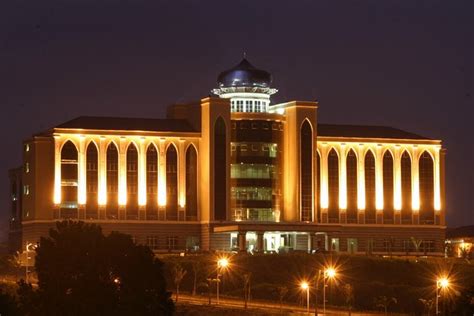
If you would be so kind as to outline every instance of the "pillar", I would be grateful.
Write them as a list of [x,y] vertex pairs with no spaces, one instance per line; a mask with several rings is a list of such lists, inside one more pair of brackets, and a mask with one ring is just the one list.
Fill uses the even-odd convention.
[[159,163],[158,168],[158,220],[166,220],[166,161],[166,146],[165,139],[161,138],[159,143],[158,150]]
[[85,219],[85,215],[86,193],[86,156],[85,139],[84,135],[80,135],[79,139],[78,150],[78,209],[78,219]]
[[347,217],[347,175],[346,152],[346,146],[344,143],[340,145],[339,152],[339,195],[338,200],[339,198],[339,223],[346,223]]
[[383,164],[382,145],[378,144],[376,149],[375,160],[375,172],[376,184],[375,182],[376,188],[376,224],[382,224],[383,222],[384,195],[383,188]]
[[61,202],[61,147],[62,143],[59,135],[54,135],[54,143],[55,147],[54,158],[54,172],[55,170],[54,179],[54,204],[58,206]]
[[141,136],[138,148],[138,208],[139,206],[138,215],[139,220],[146,220],[146,205],[147,201],[146,180],[146,151],[145,138]]
[[412,174],[412,223],[415,225],[419,224],[420,197],[419,190],[419,151],[417,145],[413,146],[411,154],[412,154],[411,168]]
[[263,253],[265,251],[264,246],[264,232],[257,232],[257,251]]
[[179,143],[178,160],[178,220],[185,220],[186,218],[185,209],[186,211],[186,183],[185,185],[186,177],[186,144],[184,140],[180,139]]
[[400,145],[396,145],[394,152],[393,170],[394,190],[394,224],[400,224],[401,222],[402,195],[401,172],[401,150]]
[[238,243],[239,251],[242,252],[246,252],[246,232],[240,232],[239,230],[238,235]]
[[328,223],[328,198],[329,200],[328,191],[328,159],[327,144],[323,143],[320,149],[320,159],[321,157],[320,166],[320,193],[321,223]]
[[118,219],[125,219],[126,217],[125,211],[127,202],[127,166],[126,162],[127,144],[128,143],[125,137],[120,137],[118,158],[118,205],[119,203],[118,210]]
[[358,202],[357,200],[358,214],[358,224],[365,224],[365,210],[366,206],[365,195],[365,165],[364,146],[363,144],[359,144],[357,152],[358,153],[357,157],[358,161],[357,178],[357,196]]
[[98,219],[106,219],[105,208],[107,201],[107,184],[106,155],[107,149],[106,145],[106,140],[105,136],[100,136],[98,147]]

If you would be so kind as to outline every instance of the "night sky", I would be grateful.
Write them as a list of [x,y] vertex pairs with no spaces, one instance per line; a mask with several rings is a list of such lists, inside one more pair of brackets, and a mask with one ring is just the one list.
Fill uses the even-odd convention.
[[443,141],[447,150],[447,220],[449,226],[474,224],[474,160],[473,84],[474,0],[439,0],[269,1],[103,1],[75,0],[51,1],[0,1],[0,126],[3,146],[0,158],[0,202],[2,217],[1,235],[5,235],[10,208],[7,169],[21,165],[21,141],[33,134],[80,115],[144,117],[162,117],[168,104],[195,100],[208,95],[211,88],[215,88],[218,73],[237,64],[245,51],[252,64],[273,73],[275,87],[281,91],[273,98],[275,102],[290,100],[319,100],[319,122],[356,124],[389,125]]

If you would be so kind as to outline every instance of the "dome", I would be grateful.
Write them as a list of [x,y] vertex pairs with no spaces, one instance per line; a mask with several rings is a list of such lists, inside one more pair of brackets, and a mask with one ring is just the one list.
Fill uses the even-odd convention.
[[252,87],[269,88],[272,81],[271,75],[266,71],[255,68],[253,65],[244,58],[238,65],[219,74],[217,81],[220,88],[229,87]]

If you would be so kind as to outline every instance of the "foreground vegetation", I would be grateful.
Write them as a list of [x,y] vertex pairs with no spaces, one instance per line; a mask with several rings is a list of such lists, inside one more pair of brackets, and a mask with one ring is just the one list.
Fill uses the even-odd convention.
[[[442,259],[422,259],[418,258],[402,259],[356,256],[344,256],[312,255],[301,253],[277,255],[235,255],[229,259],[231,263],[223,273],[220,292],[225,295],[244,298],[248,292],[252,299],[263,299],[276,301],[306,304],[306,297],[300,288],[301,281],[306,280],[310,282],[312,306],[317,299],[322,307],[322,280],[319,284],[319,294],[314,291],[318,270],[330,265],[337,268],[337,276],[334,281],[330,281],[326,293],[329,304],[347,309],[388,311],[420,315],[431,315],[435,314],[436,281],[439,275],[447,275],[450,280],[450,287],[442,293],[440,300],[440,310],[453,315],[472,315],[474,311],[474,266],[466,262]],[[217,269],[216,255],[183,256],[166,256],[161,259],[165,262],[165,276],[168,284],[173,284],[183,291],[207,295],[210,291],[215,298],[215,281]]]

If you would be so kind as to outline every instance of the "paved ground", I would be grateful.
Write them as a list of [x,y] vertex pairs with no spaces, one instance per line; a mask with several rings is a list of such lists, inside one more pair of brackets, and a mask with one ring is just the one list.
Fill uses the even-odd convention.
[[[261,312],[264,315],[276,315],[280,314],[287,315],[308,315],[305,307],[295,305],[285,304],[280,307],[279,303],[258,301],[252,301],[248,303],[248,308]],[[211,305],[215,307],[221,306],[224,308],[244,309],[244,304],[243,300],[228,298],[220,298],[219,306],[216,306],[216,298],[214,295],[211,299]],[[194,305],[209,305],[208,297],[204,296],[193,296],[180,294],[179,299],[179,303],[182,303]],[[326,315],[336,316],[337,315],[349,315],[348,311],[330,309],[326,309]],[[380,313],[356,312],[352,312],[351,315],[356,316],[366,316],[383,315]],[[318,309],[318,315],[324,315],[322,307]],[[314,315],[314,307],[310,309],[310,315]]]

